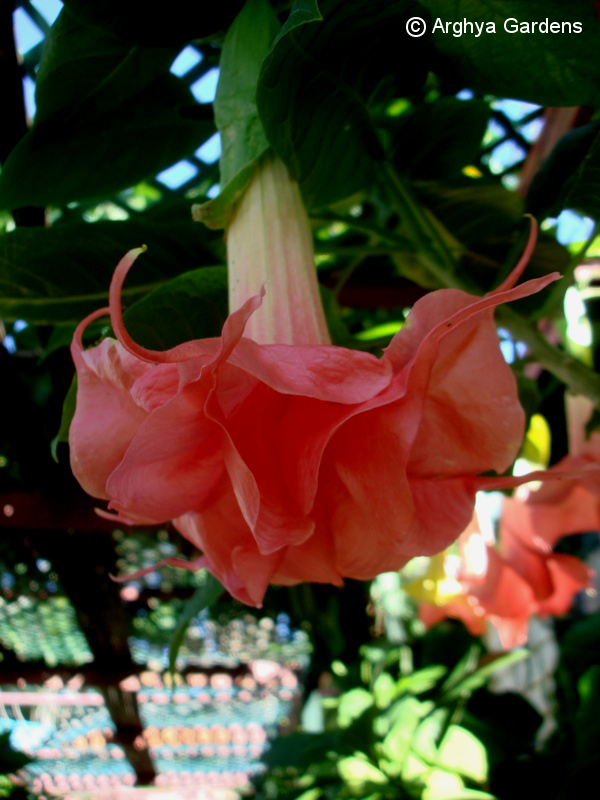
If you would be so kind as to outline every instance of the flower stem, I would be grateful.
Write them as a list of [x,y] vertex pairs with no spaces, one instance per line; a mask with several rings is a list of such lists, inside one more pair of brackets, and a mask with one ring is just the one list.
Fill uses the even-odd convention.
[[305,210],[297,183],[292,180],[283,162],[274,155],[268,155],[260,163],[246,191],[237,205],[227,232],[227,241],[230,312],[236,311],[250,297],[259,294],[263,286],[266,291],[262,306],[252,315],[246,326],[245,335],[262,344],[289,344],[300,345],[331,344],[317,281],[311,227]]

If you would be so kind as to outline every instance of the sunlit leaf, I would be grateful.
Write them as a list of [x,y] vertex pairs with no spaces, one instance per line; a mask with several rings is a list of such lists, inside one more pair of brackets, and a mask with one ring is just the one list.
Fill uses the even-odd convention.
[[546,467],[550,461],[551,438],[551,432],[547,421],[541,414],[534,414],[530,419],[528,428],[520,456],[536,464]]
[[339,728],[345,728],[372,706],[374,702],[374,696],[364,688],[355,688],[343,694],[339,701],[337,712],[337,717]]
[[488,777],[488,762],[485,747],[471,732],[455,724],[449,726],[440,744],[437,759],[439,766],[455,772],[478,783],[484,784]]

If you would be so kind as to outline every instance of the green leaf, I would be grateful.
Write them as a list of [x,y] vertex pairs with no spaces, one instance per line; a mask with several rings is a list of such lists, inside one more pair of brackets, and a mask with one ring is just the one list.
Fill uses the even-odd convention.
[[462,101],[452,97],[442,97],[434,101],[418,106],[412,112],[391,120],[392,137],[391,144],[393,163],[400,172],[421,180],[446,179],[457,177],[464,167],[479,160],[481,143],[489,121],[490,111],[488,104],[481,100]]
[[191,3],[187,0],[170,0],[167,14],[163,5],[151,6],[144,0],[96,0],[92,3],[87,0],[65,0],[65,4],[76,17],[87,24],[116,35],[129,42],[148,45],[186,45],[190,40],[205,38],[227,27],[243,4],[243,0],[221,0],[217,3]]
[[373,160],[383,156],[370,116],[369,103],[382,88],[382,76],[387,76],[389,92],[411,93],[423,83],[426,75],[427,45],[402,34],[406,20],[418,6],[410,0],[391,2],[373,0],[367,4],[360,0],[330,0],[321,5],[323,22],[314,6],[294,6],[291,17],[266,58],[260,76],[257,99],[260,116],[269,142],[300,183],[305,200],[309,206],[322,206],[350,196],[368,186],[372,178]]
[[365,755],[361,754],[360,755],[343,758],[338,763],[338,771],[341,778],[348,786],[351,792],[364,796],[364,792],[375,789],[379,786],[389,783],[387,776],[373,764],[369,761]]
[[282,767],[295,767],[300,768],[309,767],[320,761],[325,760],[329,752],[339,753],[339,738],[336,732],[314,733],[295,732],[289,735],[277,737],[272,742],[270,747],[261,758],[269,768]]
[[109,284],[115,267],[128,250],[146,243],[148,250],[131,271],[124,290],[125,303],[133,302],[169,279],[189,269],[219,261],[211,252],[207,230],[191,221],[163,223],[157,215],[149,213],[123,222],[67,223],[49,228],[21,228],[0,237],[0,317],[8,321],[20,319],[41,324],[78,322],[86,315],[107,304]]
[[365,689],[357,687],[343,694],[340,698],[337,710],[337,723],[340,728],[346,728],[359,718],[365,712],[373,706],[374,702],[374,698],[372,694]]
[[440,679],[444,676],[447,671],[446,667],[439,665],[433,665],[417,671],[409,675],[401,677],[397,682],[396,687],[396,691],[398,695],[408,693],[416,695],[428,691],[433,688]]
[[572,179],[565,188],[564,207],[574,209],[593,218],[600,222],[600,133],[595,136],[593,143]]
[[63,404],[60,426],[57,434],[51,442],[51,454],[54,461],[58,463],[58,444],[68,442],[70,426],[75,413],[77,390],[77,375],[74,375]]
[[532,462],[540,465],[545,468],[549,464],[551,449],[551,431],[547,421],[542,415],[536,413],[532,415],[529,421],[528,429],[521,450],[520,457],[525,458]]
[[430,709],[429,704],[425,704],[411,696],[406,696],[396,703],[393,708],[394,721],[383,741],[383,750],[387,758],[402,765],[409,751],[413,737],[423,718]]
[[283,37],[295,29],[300,27],[306,23],[321,21],[323,18],[320,12],[317,0],[294,0],[289,16],[281,30],[273,42],[273,46]]
[[449,689],[444,692],[442,702],[446,703],[471,694],[474,691],[485,685],[491,676],[497,672],[515,664],[529,657],[529,652],[524,649],[517,649],[507,653],[496,657],[491,661],[470,674],[467,675]]
[[187,603],[183,614],[172,637],[169,648],[169,669],[172,675],[174,675],[177,655],[184,639],[185,634],[192,620],[202,611],[213,603],[225,590],[219,581],[207,571],[204,583],[197,589],[192,597]]
[[187,341],[218,336],[228,315],[227,271],[225,267],[206,267],[185,273],[164,284],[130,307],[123,315],[126,327],[137,343],[147,348],[161,350],[170,348]]
[[[422,5],[430,11],[428,27],[439,56],[437,71],[456,85],[468,87],[479,92],[520,99],[543,105],[554,106],[597,105],[600,98],[600,64],[597,55],[600,44],[600,27],[594,5],[586,0],[572,0],[567,4],[560,0],[456,0],[449,9],[447,0],[421,0]],[[495,24],[495,33],[483,31],[479,36],[467,31],[459,35],[433,28],[438,19],[443,22],[468,20],[473,23]],[[539,32],[539,24],[547,20],[582,24],[582,32]],[[504,28],[505,21],[511,18],[530,25],[529,32],[507,32]],[[538,27],[533,32],[530,24],[535,21]]]
[[0,175],[0,208],[15,208],[28,205],[64,205],[73,201],[106,197],[155,174],[190,153],[215,131],[211,114],[198,105],[185,83],[167,72],[177,50],[143,48],[131,46],[110,34],[83,25],[64,9],[48,37],[38,75],[36,89],[37,112],[34,126],[11,152]]
[[575,725],[578,763],[582,766],[597,763],[598,749],[600,745],[600,718],[598,712],[600,708],[600,666],[596,665],[584,673],[578,682],[578,689],[580,700],[580,704],[577,712]]
[[437,764],[446,769],[455,772],[480,784],[486,783],[488,776],[488,762],[485,748],[479,740],[469,731],[457,725],[451,724],[446,732],[439,747],[437,759]]
[[36,79],[36,124],[52,121],[53,117],[61,116],[63,125],[91,116],[99,117],[124,105],[160,77],[168,74],[169,67],[178,52],[176,48],[142,48],[132,46],[110,32],[104,32],[82,23],[66,8],[61,12],[46,39]]
[[257,82],[262,63],[279,28],[277,19],[267,0],[248,0],[230,28],[224,42],[220,63],[220,77],[214,104],[215,118],[221,137],[222,150],[220,165],[222,191],[217,198],[195,208],[195,217],[211,227],[226,227],[232,206],[243,192],[252,175],[255,164],[269,148],[256,105]]
[[587,125],[574,129],[562,137],[545,160],[536,174],[527,194],[527,208],[533,214],[540,217],[557,216],[564,208],[573,208],[596,218],[600,218],[600,166],[599,161],[600,123],[594,122]]
[[396,682],[388,672],[381,672],[375,681],[373,687],[373,693],[376,705],[381,709],[386,709],[397,696],[396,687]]
[[188,113],[195,101],[188,88],[177,78],[167,75],[155,81],[122,107],[103,117],[86,116],[67,126],[54,123],[32,128],[10,154],[0,175],[0,207],[9,209],[30,205],[63,205],[75,201],[105,198],[146,178],[150,178],[190,153],[215,132],[212,121],[194,119]]
[[422,202],[459,241],[468,247],[474,247],[484,239],[491,238],[503,238],[512,234],[521,221],[524,209],[522,200],[515,192],[511,192],[499,183],[464,178],[460,180],[443,184],[425,183],[416,185],[417,193]]

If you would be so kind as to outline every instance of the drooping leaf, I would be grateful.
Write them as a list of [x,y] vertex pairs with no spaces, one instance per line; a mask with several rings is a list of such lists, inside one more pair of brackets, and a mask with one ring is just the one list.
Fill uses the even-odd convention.
[[[597,105],[600,95],[600,65],[597,54],[600,43],[600,27],[594,4],[585,0],[573,0],[567,4],[559,0],[457,0],[449,8],[446,0],[420,0],[429,13],[428,26],[440,58],[437,69],[446,79],[452,78],[457,88],[468,87],[479,92],[520,99],[542,105],[554,106]],[[453,36],[454,31],[440,30],[440,23],[467,21],[481,25],[493,23],[496,32],[484,31],[478,36],[476,28]],[[559,23],[581,24],[580,33],[574,26],[569,30],[540,31],[540,23],[554,22]],[[509,29],[517,23],[530,25],[528,31],[512,32],[504,29],[507,19]]]
[[330,0],[323,3],[319,15],[317,7],[302,3],[303,16],[298,5],[293,6],[294,24],[287,24],[266,58],[260,76],[257,99],[260,116],[269,141],[300,183],[305,200],[309,206],[325,205],[349,196],[367,186],[372,177],[373,159],[383,156],[369,113],[369,102],[381,86],[382,75],[388,76],[391,92],[397,95],[412,93],[425,80],[428,49],[426,42],[415,43],[405,32],[405,22],[417,5],[410,0],[401,0],[391,3],[375,0],[366,4],[360,0]]
[[63,205],[75,201],[105,198],[146,178],[150,178],[191,152],[214,133],[213,122],[185,116],[194,102],[191,93],[179,79],[167,75],[157,80],[113,115],[99,119],[89,116],[83,124],[71,125],[67,128],[57,125],[32,128],[11,153],[0,176],[0,208],[17,208],[28,205]]
[[77,322],[89,313],[107,304],[111,276],[118,262],[128,250],[146,243],[148,250],[131,271],[124,290],[125,303],[130,303],[185,270],[218,263],[210,248],[207,230],[191,221],[162,223],[152,213],[138,218],[120,222],[74,223],[58,224],[50,228],[21,228],[0,237],[0,318],[7,320],[23,319],[42,324]]
[[36,124],[50,121],[59,114],[66,126],[72,117],[77,120],[91,116],[99,117],[107,112],[121,107],[158,78],[167,74],[171,63],[177,54],[177,48],[146,48],[133,46],[109,31],[103,31],[85,24],[65,8],[54,23],[46,39],[36,79]]
[[126,41],[146,45],[184,45],[192,40],[205,38],[227,27],[243,4],[243,0],[221,0],[217,3],[191,3],[187,0],[172,0],[169,4],[167,13],[163,5],[152,6],[143,0],[102,0],[91,3],[87,0],[65,0],[65,4],[77,18],[88,24],[117,35]]
[[11,152],[0,175],[0,208],[16,208],[28,205],[64,205],[73,201],[107,197],[159,172],[190,153],[214,132],[211,114],[198,105],[185,83],[167,72],[177,50],[151,49],[129,45],[111,35],[81,24],[65,8],[49,34],[40,68],[36,90],[37,112],[34,126]]
[[187,630],[192,620],[206,608],[210,606],[225,590],[221,583],[211,574],[207,572],[203,584],[197,588],[194,594],[187,603],[183,614],[180,619],[169,645],[169,669],[172,675],[175,670],[177,655],[182,644]]
[[210,227],[226,227],[232,206],[244,190],[251,177],[256,163],[269,148],[256,105],[257,82],[263,60],[279,27],[277,19],[267,0],[247,0],[246,4],[232,25],[225,39],[220,62],[220,77],[214,104],[216,121],[221,137],[222,151],[220,161],[221,191],[218,197],[194,209],[195,217]]

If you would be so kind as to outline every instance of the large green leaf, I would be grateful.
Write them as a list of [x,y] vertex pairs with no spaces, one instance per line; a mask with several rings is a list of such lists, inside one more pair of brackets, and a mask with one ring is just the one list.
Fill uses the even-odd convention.
[[195,208],[196,217],[211,227],[226,227],[232,206],[244,190],[251,177],[256,162],[269,148],[256,105],[257,84],[261,66],[279,27],[277,19],[267,0],[247,0],[246,4],[232,25],[224,41],[220,64],[220,77],[214,104],[216,122],[221,136],[222,152],[220,160],[221,182],[221,192],[217,198]]
[[428,49],[426,42],[413,40],[405,34],[405,21],[418,6],[410,0],[393,2],[352,0],[329,0],[321,6],[322,22],[315,4],[295,3],[292,9],[294,24],[287,24],[265,60],[260,77],[257,99],[260,116],[270,143],[300,182],[305,200],[312,206],[325,205],[349,196],[365,187],[372,178],[373,158],[381,158],[381,149],[370,118],[369,102],[381,88],[382,77],[387,80],[389,92],[396,95],[408,94],[421,86],[425,78]]
[[[600,44],[600,26],[594,4],[588,0],[571,0],[567,4],[562,0],[455,0],[450,4],[445,0],[419,0],[430,12],[428,24],[440,57],[438,71],[446,78],[451,77],[457,85],[467,86],[478,91],[550,106],[596,105],[600,99],[600,62],[597,57]],[[495,33],[480,27],[481,35],[476,31],[440,30],[440,24],[466,21],[476,24],[494,25]],[[581,33],[572,27],[570,32],[539,32],[539,22],[581,23]],[[509,27],[517,23],[528,23],[530,32],[507,32],[503,26],[510,19]],[[531,27],[533,22],[537,23],[535,30]]]
[[81,24],[65,8],[49,35],[37,80],[37,116],[33,127],[10,154],[0,175],[0,208],[16,208],[28,205],[65,205],[72,201],[106,197],[155,174],[189,153],[212,134],[214,127],[210,114],[197,105],[185,83],[167,72],[176,50],[143,48],[128,45],[115,37]]
[[91,116],[96,117],[122,106],[159,77],[165,75],[178,52],[176,48],[146,48],[131,45],[108,31],[99,30],[79,21],[68,9],[63,9],[47,36],[36,80],[36,124],[51,121],[53,116],[60,114],[65,125],[71,118],[79,120]]
[[65,4],[73,14],[86,23],[115,34],[127,41],[149,45],[183,45],[194,39],[204,38],[226,27],[243,5],[243,0],[221,0],[217,3],[192,3],[187,0],[169,0],[168,12],[162,4],[150,5],[144,0],[96,0],[92,3],[87,0],[65,0]]
[[110,280],[116,264],[128,250],[146,244],[149,250],[139,259],[128,278],[124,292],[125,303],[132,302],[167,280],[189,269],[219,262],[212,253],[205,228],[192,222],[161,223],[151,214],[143,218],[120,222],[68,223],[50,228],[22,228],[0,237],[0,318],[7,320],[24,319],[30,322],[42,323],[75,322],[107,303]]

